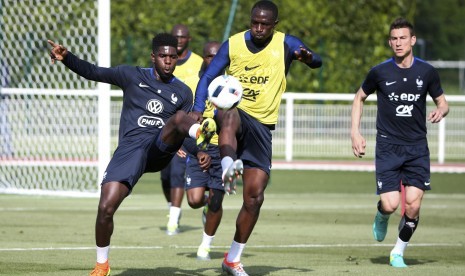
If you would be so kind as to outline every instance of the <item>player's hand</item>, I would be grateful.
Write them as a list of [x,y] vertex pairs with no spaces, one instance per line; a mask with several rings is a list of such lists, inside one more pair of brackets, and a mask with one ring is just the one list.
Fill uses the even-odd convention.
[[176,155],[182,158],[186,158],[187,156],[187,154],[184,150],[180,149],[179,149],[176,154],[178,154]]
[[362,135],[358,134],[354,134],[356,135],[352,135],[351,140],[352,138],[352,147],[353,153],[356,157],[361,158],[365,155],[366,142],[365,138]]
[[297,59],[298,60],[304,63],[309,64],[312,62],[313,58],[312,52],[311,52],[301,45],[299,51],[295,51],[294,53]]
[[50,54],[52,64],[54,64],[56,60],[62,61],[66,56],[68,53],[67,49],[64,46],[57,44],[54,42],[50,40],[48,40],[48,42],[52,47]]
[[428,114],[427,120],[431,122],[432,123],[437,123],[441,121],[444,117],[444,115],[442,111],[438,109],[434,110]]
[[197,156],[199,163],[200,168],[205,172],[208,170],[211,164],[211,157],[208,153],[200,151],[197,154]]
[[197,111],[192,111],[191,113],[190,111],[188,115],[199,123],[201,123],[203,121],[203,117],[202,113],[201,113]]

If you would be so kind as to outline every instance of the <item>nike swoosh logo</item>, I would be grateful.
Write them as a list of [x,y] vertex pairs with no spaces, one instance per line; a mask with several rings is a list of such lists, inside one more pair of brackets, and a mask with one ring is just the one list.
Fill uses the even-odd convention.
[[386,80],[386,86],[389,86],[395,83],[397,82],[395,81],[391,82],[387,82]]
[[141,81],[141,83],[139,83],[139,87],[144,88],[148,88],[149,86],[145,84],[144,85]]
[[248,71],[252,70],[259,67],[261,65],[259,65],[251,67],[245,66],[245,70]]

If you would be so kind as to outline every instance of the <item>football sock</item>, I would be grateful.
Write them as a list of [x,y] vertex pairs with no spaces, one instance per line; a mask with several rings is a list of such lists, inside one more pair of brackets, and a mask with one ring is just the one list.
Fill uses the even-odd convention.
[[210,248],[215,236],[211,236],[207,235],[204,231],[203,234],[203,236],[201,245],[199,245],[205,248]]
[[240,262],[240,258],[243,250],[246,244],[240,243],[237,242],[233,240],[229,252],[227,256],[227,261],[230,262]]
[[405,242],[398,238],[394,248],[392,250],[390,254],[398,254],[403,256],[404,251],[407,246],[409,242]]
[[173,225],[178,224],[179,217],[181,212],[181,208],[179,207],[171,206],[170,208],[168,225]]
[[110,246],[102,247],[100,247],[96,246],[97,260],[98,263],[105,263],[108,259],[109,252]]
[[412,219],[408,217],[404,214],[400,222],[399,229],[399,237],[402,241],[407,242],[409,241],[416,229],[418,225],[419,221],[419,217],[416,219]]
[[231,165],[234,161],[230,156],[226,156],[222,158],[221,162],[222,170],[223,172],[227,170]]
[[189,129],[189,136],[194,139],[198,138],[197,137],[197,132],[200,126],[200,124],[196,123],[192,125]]

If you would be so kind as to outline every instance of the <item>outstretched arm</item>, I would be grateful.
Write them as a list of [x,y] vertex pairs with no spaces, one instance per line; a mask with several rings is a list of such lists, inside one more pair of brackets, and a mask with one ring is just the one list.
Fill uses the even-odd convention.
[[365,138],[361,135],[360,130],[361,117],[363,112],[363,108],[364,102],[368,96],[365,93],[361,87],[357,92],[353,101],[352,107],[351,118],[351,134],[352,146],[353,154],[357,157],[362,158],[365,154],[366,142]]
[[54,64],[56,60],[62,61],[67,55],[68,53],[67,49],[62,45],[57,44],[51,40],[48,40],[48,42],[52,47],[50,54],[52,64]]
[[431,122],[432,123],[437,123],[439,122],[448,114],[449,110],[448,102],[447,102],[445,97],[443,93],[442,95],[432,100],[435,102],[437,108],[428,114],[427,120]]
[[307,49],[302,45],[300,45],[299,48],[299,50],[294,52],[296,59],[308,65],[312,64],[313,60],[313,53]]
[[292,35],[286,34],[285,38],[285,42],[289,48],[288,52],[292,55],[292,59],[301,61],[311,68],[318,68],[322,66],[322,60],[320,56],[314,52],[309,48],[298,38]]

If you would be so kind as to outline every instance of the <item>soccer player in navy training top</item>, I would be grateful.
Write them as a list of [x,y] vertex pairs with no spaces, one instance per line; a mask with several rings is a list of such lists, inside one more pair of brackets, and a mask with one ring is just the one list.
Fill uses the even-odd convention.
[[52,61],[59,60],[72,71],[87,79],[112,84],[121,88],[124,94],[121,115],[118,146],[103,176],[101,192],[96,221],[95,231],[97,258],[97,264],[91,274],[95,276],[110,275],[108,260],[110,241],[114,229],[113,218],[114,214],[122,202],[130,193],[143,173],[158,171],[165,167],[180,147],[186,137],[196,138],[199,148],[205,148],[216,129],[216,125],[213,119],[205,119],[200,126],[192,117],[187,115],[191,108],[193,99],[192,92],[186,85],[173,76],[178,56],[176,52],[177,39],[169,34],[163,33],[153,37],[151,59],[153,68],[143,68],[123,65],[109,68],[99,67],[78,58],[64,47],[49,40],[52,49],[50,54]]
[[[419,223],[419,216],[421,203],[425,190],[430,190],[430,160],[426,134],[427,134],[426,119],[432,123],[438,123],[448,114],[449,108],[440,83],[438,72],[431,65],[420,59],[413,56],[412,50],[416,40],[413,25],[403,18],[398,18],[390,25],[389,44],[395,56],[371,69],[362,85],[355,95],[352,108],[352,119],[351,134],[353,154],[357,157],[362,157],[365,153],[366,142],[360,131],[360,124],[364,101],[371,94],[377,91],[377,120],[376,157],[375,161],[377,193],[380,198],[377,207],[378,211],[373,224],[373,233],[375,240],[380,242],[384,240],[390,215],[395,212],[401,202],[400,185],[404,185],[406,201],[405,212],[400,222],[398,239],[390,254],[390,265],[394,267],[407,267],[403,258],[404,251]],[[429,93],[437,107],[426,116],[426,98]]]
[[205,107],[205,100],[207,96],[207,88],[210,82],[228,67],[227,73],[238,78],[244,89],[243,98],[238,107],[224,112],[218,111],[217,121],[220,125],[219,143],[222,160],[223,179],[226,192],[234,192],[236,178],[243,173],[243,204],[236,221],[236,230],[232,244],[222,264],[222,269],[231,275],[247,275],[242,266],[240,259],[246,243],[249,238],[258,219],[261,206],[264,200],[264,192],[269,180],[272,153],[271,132],[277,123],[278,111],[282,95],[286,87],[286,75],[293,60],[299,60],[311,68],[319,68],[322,64],[321,58],[310,50],[301,40],[294,36],[275,31],[275,27],[278,23],[278,8],[272,1],[257,1],[251,9],[250,29],[234,35],[222,44],[221,48],[204,74],[201,78],[197,87],[192,115],[200,117]]
[[[169,217],[166,232],[169,236],[178,234],[180,230],[179,223],[181,216],[181,207],[184,194],[185,175],[186,165],[186,149],[182,147],[173,158],[170,163],[160,173],[163,190],[169,206]],[[189,49],[189,43],[192,39],[187,26],[182,24],[177,24],[171,29],[171,34],[178,39],[177,50],[178,58],[176,62],[176,67],[173,74],[190,88],[194,92],[196,88],[199,78],[198,72],[200,71],[202,65],[203,59]]]
[[[197,250],[197,260],[210,260],[210,250],[217,230],[221,221],[223,212],[222,204],[224,196],[224,189],[222,179],[221,161],[218,144],[218,135],[214,135],[211,139],[210,144],[206,150],[201,151],[196,147],[193,139],[186,139],[184,144],[187,151],[186,176],[185,188],[188,202],[190,207],[197,209],[203,207],[202,218],[204,226],[202,236],[202,241]],[[213,41],[210,41],[204,44],[203,53],[203,60],[202,69],[198,74],[201,76],[219,50],[221,43]],[[207,107],[202,116],[213,118],[215,110],[212,104],[207,101]],[[201,168],[209,165],[207,171]],[[204,195],[208,189],[208,196]]]

